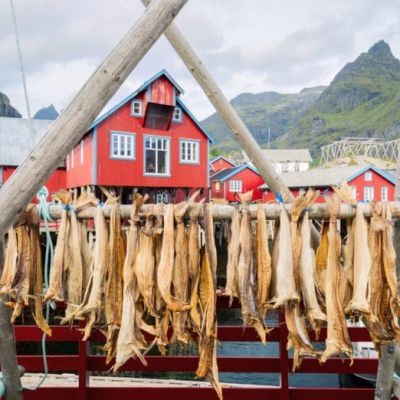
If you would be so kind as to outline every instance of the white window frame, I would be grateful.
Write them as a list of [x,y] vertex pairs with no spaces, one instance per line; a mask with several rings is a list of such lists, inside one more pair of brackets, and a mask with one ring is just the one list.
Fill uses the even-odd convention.
[[366,171],[368,172],[365,172],[364,176],[364,180],[366,181],[370,181],[368,182],[372,181],[372,172],[370,171]]
[[[171,154],[171,139],[170,137],[154,135],[143,135],[143,166],[144,176],[171,177],[170,173],[171,169],[170,166]],[[158,152],[164,150],[158,148],[158,140],[165,140],[166,162],[166,173],[146,172],[146,143],[147,139],[150,139],[150,146],[152,146],[153,141],[156,141],[155,148],[149,148],[149,150],[156,150],[156,166],[158,166]]]
[[[200,164],[200,141],[191,139],[180,139],[179,144],[179,157],[180,163],[185,164]],[[190,158],[188,157],[190,153]]]
[[167,204],[169,200],[169,194],[167,193],[157,193],[156,196],[156,204],[160,204],[162,203]]
[[[131,116],[143,116],[143,104],[142,100],[141,100],[136,99],[131,102]],[[139,109],[139,111],[135,111],[135,106],[137,105]]]
[[381,189],[381,201],[388,201],[388,196],[389,192],[388,188],[389,190],[388,186],[382,186]]
[[242,180],[230,180],[230,184],[229,186],[230,192],[235,193],[241,193],[242,191],[243,186],[242,184]]
[[375,194],[374,187],[372,186],[365,186],[363,190],[363,201],[370,201],[374,200]]
[[[136,160],[136,134],[131,132],[114,131],[110,131],[110,159],[127,160]],[[131,153],[128,157],[128,150]]]
[[216,181],[215,184],[215,192],[220,192],[221,190],[221,183],[220,181]]
[[80,163],[83,164],[84,162],[84,147],[83,138],[80,143]]
[[183,120],[183,112],[181,107],[175,107],[173,112],[173,116],[172,118],[174,122],[182,122]]

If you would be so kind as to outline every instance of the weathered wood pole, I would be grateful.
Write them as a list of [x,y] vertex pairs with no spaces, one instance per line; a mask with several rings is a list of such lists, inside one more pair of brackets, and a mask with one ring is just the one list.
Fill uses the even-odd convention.
[[[229,102],[211,75],[195,52],[175,24],[173,22],[164,32],[167,39],[178,54],[209,99],[223,120],[230,129],[241,146],[247,154],[271,190],[276,194],[281,193],[285,193],[289,202],[293,200],[293,195],[284,183],[281,177],[276,171],[270,162],[266,160],[260,147],[235,110]],[[146,7],[150,4],[150,0],[141,0]]]
[[83,136],[95,118],[122,84],[130,73],[175,17],[187,0],[154,0],[151,5],[133,26],[121,41],[88,80],[66,109],[55,122],[46,134],[0,190],[0,236],[3,236],[16,217],[25,207],[52,173]]
[[[16,352],[13,327],[10,321],[11,315],[11,309],[0,300],[0,362],[2,377],[6,390],[6,400],[21,400],[23,396],[21,388],[20,373],[17,363]],[[4,241],[1,236],[0,245],[0,274],[4,261]]]

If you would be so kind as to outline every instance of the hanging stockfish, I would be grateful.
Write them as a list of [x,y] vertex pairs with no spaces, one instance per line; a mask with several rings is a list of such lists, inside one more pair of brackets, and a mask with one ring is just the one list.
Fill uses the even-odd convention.
[[299,265],[300,281],[303,304],[306,316],[314,330],[320,327],[322,321],[326,321],[326,316],[322,311],[317,299],[315,280],[315,255],[311,240],[311,222],[308,217],[308,212],[306,211],[304,215],[301,227],[301,248]]
[[[363,316],[363,320],[368,328],[371,337],[377,349],[379,349],[381,343],[395,340],[396,334],[392,329],[391,325],[386,323],[385,315],[389,307],[386,307],[387,302],[386,299],[385,282],[383,263],[383,231],[386,229],[388,222],[383,214],[383,208],[382,203],[371,202],[372,215],[371,220],[369,234],[369,246],[371,257],[371,266],[369,284],[369,303],[371,312]],[[382,309],[382,304],[386,306]]]
[[[353,296],[354,276],[354,240],[355,218],[350,218],[346,220],[347,238],[343,250],[344,265],[340,277],[340,281],[339,294],[343,308],[347,314],[347,312],[349,303]],[[354,196],[354,192],[347,183],[345,180],[337,187],[333,187],[334,191],[338,194],[341,200],[349,204],[354,208],[358,205]]]
[[145,226],[141,229],[139,241],[140,242],[138,250],[134,269],[139,291],[143,298],[144,305],[152,316],[159,317],[158,312],[156,311],[154,302],[155,298],[154,294],[155,288],[155,270],[154,241],[154,214],[152,206],[146,214],[146,219]]
[[300,276],[299,265],[302,241],[302,238],[298,222],[305,208],[309,207],[314,201],[320,192],[309,189],[305,195],[303,194],[297,196],[294,200],[292,204],[290,225],[291,235],[293,262],[293,271],[295,283],[295,287],[298,294],[301,292]]
[[199,296],[201,307],[203,311],[199,341],[199,361],[196,375],[201,378],[207,378],[212,384],[220,400],[222,400],[222,389],[219,381],[217,359],[217,330],[216,307],[216,278],[217,256],[214,238],[214,229],[212,215],[212,204],[209,203],[204,206],[205,211],[204,215],[205,225],[205,248],[202,252],[199,291]]
[[110,219],[109,227],[110,225],[109,247],[106,278],[105,305],[105,312],[104,310],[105,322],[107,327],[106,342],[104,349],[107,353],[106,361],[107,365],[115,355],[118,335],[119,330],[121,325],[123,300],[123,269],[125,257],[125,248],[121,228],[121,223],[119,199],[111,195],[105,203],[111,206]]
[[329,220],[328,239],[328,254],[325,285],[326,311],[327,317],[327,329],[326,348],[321,357],[321,362],[325,362],[330,357],[337,355],[346,354],[352,357],[352,348],[347,329],[345,317],[339,295],[340,271],[339,261],[340,255],[340,248],[341,242],[336,228],[337,218],[340,208],[340,200],[337,194],[335,193],[325,198],[330,218]]
[[32,259],[31,263],[29,297],[29,304],[32,315],[38,327],[50,337],[52,332],[43,315],[43,282],[42,261],[40,245],[40,222],[37,211],[36,206],[32,207],[29,229],[31,244]]
[[368,302],[368,284],[371,266],[371,258],[368,243],[368,226],[363,213],[362,205],[358,203],[356,210],[356,214],[354,222],[354,253],[353,274],[354,278],[353,294],[352,298],[345,311],[346,313],[357,314],[367,314],[371,311]]
[[200,331],[201,317],[201,312],[199,304],[198,291],[198,287],[200,279],[200,228],[198,220],[203,206],[204,198],[201,201],[190,205],[189,214],[190,221],[187,236],[188,234],[188,266],[190,281],[190,316],[192,324],[197,333]]
[[9,294],[14,277],[16,273],[17,265],[18,254],[17,249],[17,238],[16,231],[12,226],[8,231],[8,236],[7,245],[5,253],[5,259],[3,267],[2,274],[0,280],[0,295],[5,294]]
[[35,277],[33,276],[34,270],[38,269],[32,265],[37,262],[36,255],[35,253],[37,244],[33,243],[30,226],[33,225],[39,224],[36,208],[34,205],[30,204],[20,216],[16,224],[17,228],[17,249],[18,255],[16,267],[16,272],[14,275],[9,293],[11,298],[14,302],[13,306],[14,310],[11,319],[12,323],[22,314],[23,308],[29,304],[29,298]]
[[267,227],[264,204],[258,204],[257,219],[255,242],[255,251],[257,270],[257,284],[256,297],[257,307],[263,320],[264,320],[268,309],[268,304],[271,279],[271,257],[269,251],[268,244]]
[[244,326],[252,326],[257,332],[261,339],[262,343],[266,343],[266,334],[268,330],[256,304],[256,299],[254,293],[256,289],[256,269],[254,264],[253,251],[253,238],[249,206],[252,196],[252,191],[243,194],[239,194],[242,216],[239,235],[240,239],[240,253],[238,265],[238,279],[239,297],[241,305],[241,311]]
[[108,237],[109,237],[107,225],[104,214],[103,208],[98,203],[94,220],[95,226],[95,240],[93,252],[93,272],[90,281],[88,296],[75,312],[75,319],[85,315],[87,321],[84,330],[84,335],[83,340],[87,340],[91,334],[94,324],[101,321],[102,317],[102,312],[104,308],[104,303],[103,288],[106,277],[108,254]]
[[[314,307],[319,307],[315,295],[315,289],[313,275],[314,262],[313,255],[313,251],[311,247],[311,229],[308,218],[303,218],[301,229],[299,229],[298,222],[301,215],[305,208],[309,206],[319,194],[310,189],[306,195],[299,195],[292,204],[291,219],[291,230],[293,269],[297,293],[302,293],[305,300],[305,293],[315,301]],[[300,366],[303,357],[308,356],[317,356],[318,354],[314,349],[311,342],[306,328],[304,316],[301,311],[301,305],[299,301],[290,301],[285,303],[285,318],[288,331],[288,340],[287,349],[294,349],[293,371]],[[308,265],[303,264],[308,263]]]
[[325,299],[325,286],[327,270],[328,252],[328,241],[329,221],[322,221],[322,225],[320,233],[320,239],[319,244],[316,251],[315,268],[315,281],[317,289],[317,293],[323,298],[321,299],[324,303]]
[[289,217],[283,203],[280,204],[281,209],[279,223],[279,236],[277,239],[277,244],[278,248],[273,252],[273,256],[277,253],[278,256],[275,273],[276,280],[276,297],[271,300],[275,308],[293,301],[298,302],[300,299],[299,295],[296,289],[293,266],[292,242],[291,238]]
[[116,371],[132,357],[138,357],[143,364],[148,365],[140,351],[146,349],[146,343],[140,330],[138,322],[137,314],[136,302],[138,298],[138,289],[135,274],[135,266],[136,258],[139,248],[140,222],[139,211],[143,204],[147,200],[147,196],[144,197],[136,192],[133,197],[133,202],[130,220],[130,224],[127,241],[127,249],[123,269],[123,282],[124,286],[123,293],[122,320],[117,342],[116,355],[116,361],[113,370]]
[[277,295],[277,269],[279,257],[279,236],[280,228],[279,219],[273,222],[274,226],[273,233],[273,237],[271,253],[271,276],[270,291],[269,296],[270,300],[269,302],[272,306],[276,299]]
[[[188,251],[188,243],[184,221],[183,219],[189,205],[187,202],[182,202],[175,207],[174,217],[176,225],[175,242],[175,257],[172,277],[172,281],[174,298],[183,304],[187,304],[189,301],[189,284]],[[174,335],[174,338],[183,343],[188,343],[190,336],[186,329],[187,311],[181,311],[172,313],[172,319]]]
[[70,225],[68,217],[68,211],[71,198],[71,193],[65,190],[62,190],[53,197],[63,205],[56,246],[55,248],[53,264],[51,270],[49,287],[45,296],[44,301],[52,300],[61,302],[65,300],[65,289],[64,287],[65,275],[67,268],[66,262],[70,261],[65,256],[68,240]]
[[386,294],[387,300],[382,302],[381,306],[382,308],[382,312],[386,314],[386,320],[388,324],[396,334],[397,336],[396,340],[399,340],[400,334],[400,327],[398,323],[398,318],[400,314],[400,300],[398,294],[398,287],[396,269],[396,255],[393,243],[392,213],[389,203],[383,203],[383,214],[386,220],[386,225],[383,231],[382,243],[383,265],[383,269],[384,273]]
[[160,260],[157,269],[157,282],[161,296],[171,311],[182,311],[191,307],[187,304],[175,298],[174,298],[171,292],[174,266],[174,248],[175,250],[174,241],[174,204],[167,204],[164,216],[164,223],[162,247]]
[[[74,312],[82,302],[85,288],[85,276],[87,273],[86,259],[84,258],[84,254],[82,250],[85,246],[82,242],[87,240],[86,238],[82,238],[82,229],[81,227],[84,223],[78,220],[76,213],[88,206],[92,206],[96,204],[96,199],[92,193],[84,192],[75,200],[74,200],[70,214],[70,227],[68,240],[68,244],[70,260],[68,264],[68,276],[66,296],[67,302],[67,307],[65,311],[65,316],[61,321],[61,325],[70,322],[74,317]],[[86,253],[86,258],[89,256]]]
[[229,305],[231,306],[234,297],[239,297],[239,291],[238,268],[240,252],[240,235],[241,213],[238,206],[234,206],[233,212],[231,220],[231,229],[230,240],[228,244],[228,256],[226,272],[226,279],[225,294],[230,297]]

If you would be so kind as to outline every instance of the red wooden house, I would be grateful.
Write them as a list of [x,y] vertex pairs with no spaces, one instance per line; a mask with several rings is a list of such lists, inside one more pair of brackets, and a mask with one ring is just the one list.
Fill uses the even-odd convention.
[[244,193],[250,190],[253,190],[253,201],[260,200],[262,197],[262,192],[259,186],[264,182],[262,178],[255,168],[248,164],[243,164],[243,165],[231,168],[222,169],[211,176],[211,199],[222,202],[238,202],[237,193]]
[[[18,166],[29,153],[32,148],[47,131],[54,121],[40,120],[30,120],[19,118],[0,117],[0,185],[9,179]],[[49,192],[48,201],[52,200],[50,194],[58,191],[66,186],[66,173],[64,163],[62,163],[58,169],[52,174],[45,184]]]
[[[332,191],[331,187],[339,184],[345,181],[352,187],[357,201],[369,201],[373,200],[380,201],[393,201],[395,189],[395,178],[388,172],[371,165],[365,166],[354,166],[323,168],[317,168],[302,172],[283,174],[282,179],[292,192],[296,196],[311,187],[320,191],[320,195],[315,202],[324,202],[323,195]],[[275,201],[275,195],[269,190],[267,185],[263,184],[260,188],[263,192],[262,198],[264,202]]]
[[234,162],[228,159],[221,155],[216,157],[210,161],[210,169],[212,173],[212,174],[224,169],[228,168],[232,168],[237,166]]
[[66,158],[66,184],[68,188],[84,186],[105,186],[118,188],[126,203],[133,189],[149,194],[153,202],[174,200],[179,201],[196,189],[201,189],[205,196],[209,185],[209,145],[212,139],[181,100],[182,89],[166,71],[162,70],[120,103],[94,121],[84,138]]

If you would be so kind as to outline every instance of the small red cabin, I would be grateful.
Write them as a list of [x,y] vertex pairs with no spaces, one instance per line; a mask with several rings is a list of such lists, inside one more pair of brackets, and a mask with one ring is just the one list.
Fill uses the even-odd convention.
[[[54,121],[42,120],[30,120],[19,118],[0,117],[0,186],[8,180],[22,161],[26,158],[33,147],[47,131]],[[66,185],[66,174],[64,163],[62,163],[58,169],[50,176],[45,185],[48,190],[49,194],[48,200],[51,201],[51,194],[57,192]]]
[[214,200],[228,202],[238,202],[237,193],[244,193],[253,189],[253,201],[260,200],[262,197],[262,192],[259,187],[264,182],[262,178],[255,168],[248,164],[243,164],[243,165],[231,168],[223,169],[211,176],[211,199]]
[[221,155],[216,157],[210,161],[210,168],[213,174],[221,170],[228,168],[232,168],[237,166],[234,162],[228,159]]
[[[332,191],[331,187],[346,181],[350,187],[352,187],[357,201],[393,201],[395,190],[395,178],[387,172],[374,166],[368,165],[366,166],[354,166],[323,168],[317,168],[302,172],[290,173],[282,175],[283,180],[295,196],[311,187],[320,191],[320,195],[315,202],[324,202],[323,195]],[[275,200],[275,195],[269,190],[267,185],[263,184],[260,188],[263,193],[262,198],[264,202],[269,202]]]
[[95,186],[108,186],[120,188],[123,202],[127,202],[133,189],[149,194],[152,202],[180,201],[193,191],[199,189],[206,195],[209,184],[208,156],[210,143],[212,139],[185,105],[180,98],[183,91],[170,75],[164,70],[145,82],[141,87],[120,103],[95,121],[83,139],[68,156],[66,160],[67,176],[66,182],[68,188],[90,185]]

